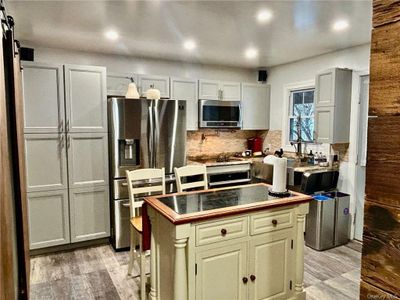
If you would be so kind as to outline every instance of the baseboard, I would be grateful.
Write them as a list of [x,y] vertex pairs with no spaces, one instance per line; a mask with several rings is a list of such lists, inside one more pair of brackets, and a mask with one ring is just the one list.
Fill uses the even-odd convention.
[[101,245],[108,244],[110,244],[109,238],[103,238],[94,240],[75,243],[57,246],[55,246],[39,249],[30,250],[30,256],[33,257],[39,255],[58,252],[69,251],[74,250],[79,248],[83,248]]

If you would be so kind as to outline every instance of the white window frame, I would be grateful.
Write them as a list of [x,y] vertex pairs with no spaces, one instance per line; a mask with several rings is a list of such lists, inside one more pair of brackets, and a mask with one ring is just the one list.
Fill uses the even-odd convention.
[[[284,85],[284,89],[283,93],[284,97],[283,106],[282,129],[282,147],[284,151],[293,152],[295,151],[294,146],[290,145],[289,136],[289,123],[290,119],[289,117],[291,105],[290,104],[290,98],[293,91],[309,89],[315,89],[315,79],[311,80],[305,81]],[[309,149],[313,149],[312,144],[307,147]],[[315,100],[314,103],[315,105]]]

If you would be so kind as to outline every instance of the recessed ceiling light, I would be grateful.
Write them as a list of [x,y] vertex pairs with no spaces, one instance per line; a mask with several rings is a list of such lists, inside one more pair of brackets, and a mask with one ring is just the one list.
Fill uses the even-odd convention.
[[265,23],[269,21],[272,17],[272,12],[270,10],[264,9],[262,10],[260,10],[257,14],[257,19],[259,23]]
[[107,30],[104,34],[106,38],[107,38],[111,40],[115,40],[119,38],[119,36],[118,32],[117,32],[114,30]]
[[194,40],[190,39],[191,40],[186,40],[183,45],[183,47],[187,50],[194,50],[197,46],[196,42]]
[[258,50],[254,48],[248,48],[245,52],[245,54],[246,58],[251,59],[256,58],[258,55]]
[[349,24],[347,20],[339,20],[335,22],[334,23],[332,27],[332,29],[336,31],[340,31],[345,29],[349,27]]

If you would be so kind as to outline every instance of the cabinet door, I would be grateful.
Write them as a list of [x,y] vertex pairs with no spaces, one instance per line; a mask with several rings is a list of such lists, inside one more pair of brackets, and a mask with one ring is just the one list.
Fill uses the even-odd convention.
[[137,84],[137,76],[132,74],[123,74],[107,73],[107,95],[110,96],[120,96],[125,97],[128,87],[129,83],[131,83],[131,77]]
[[233,101],[240,101],[241,99],[241,86],[239,82],[221,82],[220,87],[222,91],[222,99],[220,100]]
[[242,83],[242,129],[247,130],[264,130],[269,128],[270,99],[270,87],[269,85]]
[[177,100],[186,100],[186,116],[187,130],[198,130],[198,86],[196,80],[175,78],[171,78],[171,98]]
[[106,79],[106,67],[85,66],[65,65],[65,86],[67,117],[67,131],[72,132],[107,132],[107,110]]
[[54,133],[62,131],[65,123],[64,119],[65,115],[64,108],[64,90],[62,65],[57,65],[30,63],[24,63],[23,68],[23,83],[24,105],[24,133]]
[[70,243],[69,221],[68,200],[68,193],[66,189],[62,190],[42,192],[32,192],[27,195],[28,202],[29,224],[30,249],[35,249]]
[[235,299],[239,300],[247,298],[247,285],[250,283],[244,283],[242,278],[247,277],[247,242],[199,252],[196,255],[197,272],[196,279],[196,300],[212,300],[216,299],[223,300],[228,300]]
[[78,134],[68,134],[67,138],[68,158],[68,166],[69,184],[70,188],[86,187],[93,186],[100,186],[108,184],[108,167],[107,144],[107,134],[83,133]]
[[335,69],[330,69],[325,72],[321,73],[316,76],[316,89],[315,96],[316,94],[315,102],[316,106],[332,106],[336,104],[334,100],[335,96]]
[[110,224],[109,203],[108,186],[102,186],[98,187],[94,187],[74,189],[70,189],[70,213],[71,235],[71,242],[77,242],[89,240],[106,237],[110,236]]
[[156,88],[156,89],[160,90],[161,98],[170,98],[170,86],[169,77],[165,76],[143,75],[139,75],[139,91],[142,96],[145,96],[145,92],[152,87]]
[[67,189],[67,171],[65,134],[59,134],[25,134],[25,151],[26,163],[27,185],[27,192],[40,191]]
[[333,143],[334,116],[334,112],[335,108],[333,107],[316,107],[315,114],[315,131],[316,139],[318,143]]
[[199,80],[199,99],[206,100],[220,100],[221,95],[220,90],[220,84],[218,81],[204,80]]
[[257,300],[262,299],[280,299],[284,300],[288,299],[293,292],[291,281],[293,282],[295,266],[294,261],[294,251],[291,246],[293,235],[292,230],[283,230],[277,232],[261,235],[249,242],[249,299],[253,299]]

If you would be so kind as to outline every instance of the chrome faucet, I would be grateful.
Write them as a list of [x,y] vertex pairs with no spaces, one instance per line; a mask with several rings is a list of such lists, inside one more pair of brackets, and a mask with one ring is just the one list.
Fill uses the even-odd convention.
[[301,136],[302,132],[301,131],[301,114],[298,115],[297,120],[296,129],[297,139],[295,142],[291,141],[290,144],[295,147],[297,157],[301,158],[302,156],[302,141],[303,143]]

